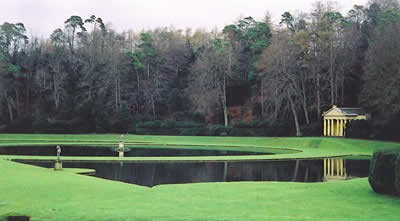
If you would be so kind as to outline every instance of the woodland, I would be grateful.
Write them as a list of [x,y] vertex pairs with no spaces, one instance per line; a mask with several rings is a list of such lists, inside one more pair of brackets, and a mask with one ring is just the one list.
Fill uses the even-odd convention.
[[179,135],[279,136],[320,136],[322,132],[322,113],[334,105],[342,107],[361,107],[371,114],[371,120],[352,124],[354,128],[362,128],[362,132],[355,137],[398,140],[396,133],[400,128],[400,30],[400,5],[398,0],[373,0],[364,5],[356,5],[344,15],[340,11],[337,2],[315,2],[310,12],[283,12],[279,24],[274,24],[270,16],[257,20],[250,16],[241,18],[219,30],[188,29],[182,30],[171,27],[161,27],[150,30],[116,32],[111,24],[94,15],[88,18],[72,15],[46,39],[28,35],[24,24],[3,22],[0,26],[0,132],[15,133],[125,133]]

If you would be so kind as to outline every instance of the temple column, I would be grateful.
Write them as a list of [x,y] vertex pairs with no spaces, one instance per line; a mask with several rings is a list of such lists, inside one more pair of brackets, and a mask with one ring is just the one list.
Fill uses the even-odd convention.
[[337,159],[336,161],[336,165],[337,171],[336,172],[337,176],[340,176],[340,159]]
[[338,120],[335,120],[335,138],[338,134],[338,128],[339,130],[338,124]]
[[328,119],[326,120],[327,126],[327,136],[330,136],[330,120]]
[[330,136],[334,135],[332,133],[332,121],[330,118],[329,123],[329,136]]
[[339,136],[343,136],[343,121],[341,118],[339,121]]
[[330,121],[330,136],[334,136],[334,122],[332,118]]
[[338,122],[340,121],[336,120],[335,121],[335,136],[336,138],[339,134],[339,123]]
[[344,162],[343,158],[340,162],[340,176],[344,176],[344,171],[343,168],[344,170],[343,165],[343,160]]
[[326,129],[327,131],[326,121],[324,118],[323,123],[323,127],[324,127],[323,131],[323,135],[326,136],[327,136],[327,135],[326,131],[327,133]]
[[345,125],[344,121],[346,120],[342,120],[342,136],[346,135],[345,134]]
[[330,166],[330,159],[326,159],[327,161],[327,171],[326,175],[329,176],[330,176],[330,171],[331,173]]
[[335,121],[335,137],[339,136],[338,135],[339,129],[338,125],[339,126],[338,122],[340,121],[336,120]]

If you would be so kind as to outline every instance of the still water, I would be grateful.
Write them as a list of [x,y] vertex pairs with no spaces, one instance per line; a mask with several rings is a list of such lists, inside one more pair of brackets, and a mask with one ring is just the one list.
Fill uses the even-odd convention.
[[[310,182],[322,182],[324,179],[323,164],[323,160],[287,160],[285,161],[240,161],[231,162],[227,161],[221,162],[197,162],[145,163],[136,163],[118,162],[114,163],[104,162],[63,162],[63,168],[87,168],[96,170],[95,177],[146,186],[150,187],[163,184],[177,184],[188,183],[211,182],[255,181],[277,181]],[[347,177],[368,177],[369,160],[345,160],[345,164]],[[49,161],[35,162],[21,161],[21,162],[43,167],[53,168],[54,163]]]
[[[124,153],[126,157],[143,157],[180,156],[217,156],[250,155],[267,155],[272,153],[241,151],[208,150],[194,149],[161,148],[149,148],[141,147],[143,148],[133,148],[127,148],[128,151]],[[118,156],[118,152],[115,151],[115,147],[93,147],[71,146],[62,146],[62,156]],[[22,146],[20,147],[0,147],[0,155],[21,155],[44,156],[56,156],[56,148],[52,146]]]

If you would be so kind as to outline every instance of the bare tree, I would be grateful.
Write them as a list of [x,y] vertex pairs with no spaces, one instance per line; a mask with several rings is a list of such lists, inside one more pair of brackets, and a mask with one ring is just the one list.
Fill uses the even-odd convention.
[[272,91],[275,93],[266,95],[266,101],[271,105],[275,105],[274,107],[277,115],[279,109],[280,110],[290,111],[293,117],[296,130],[296,136],[301,136],[301,133],[297,107],[301,96],[299,89],[298,91],[300,81],[298,76],[299,68],[297,61],[298,52],[295,45],[290,41],[291,35],[289,31],[282,31],[275,34],[271,44],[263,53],[258,63],[258,67],[262,70],[262,78],[265,83],[265,87],[269,88],[267,93]]
[[213,44],[200,55],[192,68],[193,78],[190,85],[190,95],[197,108],[204,112],[208,107],[215,105],[219,107],[223,110],[224,118],[224,125],[228,127],[229,121],[228,117],[227,96],[227,88],[230,80],[235,77],[234,67],[237,61],[235,57],[230,43],[220,39],[216,39]]

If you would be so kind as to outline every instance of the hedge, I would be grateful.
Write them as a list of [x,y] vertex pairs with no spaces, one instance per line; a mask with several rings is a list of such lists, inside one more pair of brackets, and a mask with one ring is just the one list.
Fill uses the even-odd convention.
[[381,150],[375,152],[372,157],[370,165],[369,176],[368,180],[373,190],[377,193],[395,195],[400,195],[400,150]]
[[396,159],[395,166],[395,188],[397,195],[400,195],[400,154],[398,154]]
[[346,127],[346,137],[351,138],[366,139],[370,138],[373,132],[373,129],[372,122],[368,120],[355,120],[350,122],[349,122]]

